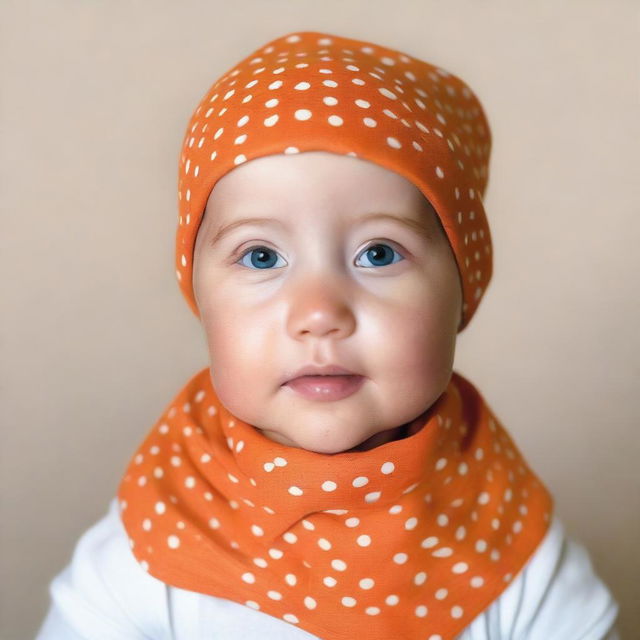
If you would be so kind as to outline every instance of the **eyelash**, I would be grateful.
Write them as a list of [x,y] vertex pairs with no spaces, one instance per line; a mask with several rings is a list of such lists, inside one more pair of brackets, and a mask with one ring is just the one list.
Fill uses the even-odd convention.
[[[264,270],[270,270],[270,268],[264,269],[260,269],[254,268],[241,264],[242,259],[256,249],[262,249],[278,253],[273,249],[264,245],[252,245],[242,252],[237,259],[234,260],[234,264],[237,264],[242,267],[257,271]],[[386,242],[380,241],[374,241],[362,250],[359,255],[363,255],[372,248],[378,246],[386,246],[390,248],[402,258],[402,259],[381,267],[390,266],[405,259],[402,253],[392,245]],[[370,269],[375,268],[375,264],[373,267],[364,267]]]

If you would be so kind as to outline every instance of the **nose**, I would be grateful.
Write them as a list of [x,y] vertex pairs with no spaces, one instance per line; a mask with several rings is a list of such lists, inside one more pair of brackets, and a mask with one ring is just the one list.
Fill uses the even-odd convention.
[[291,293],[287,331],[295,340],[311,336],[316,337],[331,337],[337,339],[343,339],[351,335],[355,329],[356,322],[351,305],[348,300],[348,290],[338,278],[328,283],[326,279],[316,278],[312,280],[307,278],[304,282],[300,282]]

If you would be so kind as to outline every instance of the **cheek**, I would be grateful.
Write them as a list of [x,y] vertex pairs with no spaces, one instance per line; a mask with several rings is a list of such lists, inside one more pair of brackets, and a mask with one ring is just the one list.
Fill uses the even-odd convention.
[[278,378],[274,373],[279,363],[277,351],[278,345],[270,329],[272,325],[261,316],[243,306],[236,300],[234,304],[220,304],[205,311],[202,316],[203,326],[206,335],[213,384],[220,399],[231,411],[240,416],[244,405],[247,409],[259,402],[261,391],[271,386],[277,386]]

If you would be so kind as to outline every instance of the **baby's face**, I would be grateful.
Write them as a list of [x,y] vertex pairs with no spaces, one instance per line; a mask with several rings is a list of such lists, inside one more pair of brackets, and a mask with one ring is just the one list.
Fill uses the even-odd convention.
[[[323,453],[369,448],[395,438],[399,427],[425,412],[440,396],[450,380],[463,295],[454,256],[433,209],[415,185],[398,174],[359,158],[316,151],[290,155],[274,155],[247,161],[220,179],[211,193],[194,248],[194,291],[208,345],[212,383],[222,404],[237,417],[261,430],[266,437],[283,444]],[[363,377],[360,387],[341,399],[310,398],[284,382],[308,364],[341,366]],[[426,227],[423,233],[387,218],[364,218],[382,212]],[[219,230],[248,218],[260,218],[266,222],[237,225],[213,242]]]

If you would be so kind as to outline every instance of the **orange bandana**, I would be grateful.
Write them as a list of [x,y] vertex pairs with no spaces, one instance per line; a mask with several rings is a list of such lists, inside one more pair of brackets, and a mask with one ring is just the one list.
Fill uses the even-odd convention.
[[[122,518],[136,560],[152,575],[170,585],[235,601],[291,623],[325,640],[351,640],[364,631],[370,639],[442,640],[454,638],[500,595],[531,556],[549,528],[553,498],[532,471],[474,386],[455,371],[440,398],[421,416],[405,427],[405,437],[371,449],[327,455],[279,444],[230,413],[217,398],[208,367],[195,375],[180,391],[134,455],[118,490]],[[188,125],[180,158],[176,276],[193,313],[199,316],[192,289],[193,246],[207,200],[217,180],[242,162],[270,154],[322,150],[360,157],[395,171],[416,184],[435,208],[455,255],[463,290],[462,331],[474,313],[491,277],[491,241],[482,201],[487,182],[490,134],[480,103],[464,82],[441,68],[380,45],[313,32],[286,35],[261,48],[221,77],[201,100]]]
[[298,626],[325,640],[351,640],[364,631],[370,640],[442,640],[454,638],[505,589],[532,554],[548,529],[553,500],[473,385],[455,371],[446,390],[427,412],[417,433],[369,450],[328,455],[279,444],[228,412],[218,400],[207,367],[193,377],[172,402],[135,454],[119,487],[121,514],[136,559],[150,574],[171,585],[239,602]]

